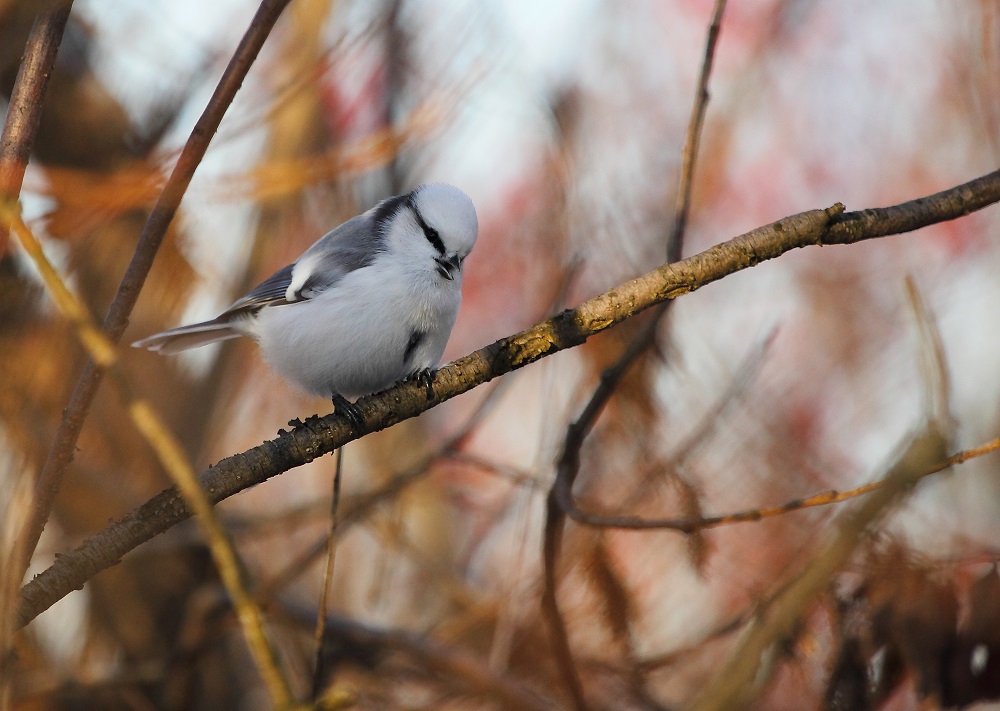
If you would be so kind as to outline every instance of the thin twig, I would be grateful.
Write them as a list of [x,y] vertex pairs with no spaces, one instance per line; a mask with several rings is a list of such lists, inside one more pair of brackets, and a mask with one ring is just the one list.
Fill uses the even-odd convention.
[[716,0],[706,39],[704,52],[697,89],[697,94],[692,107],[682,158],[682,167],[676,197],[673,226],[667,242],[667,262],[674,262],[681,259],[683,243],[690,206],[696,164],[709,96],[708,85],[712,70],[716,47],[727,0]]
[[311,698],[314,702],[318,699],[325,675],[324,641],[329,604],[329,595],[336,558],[339,508],[341,491],[343,458],[344,448],[339,448],[335,456],[335,470],[330,507],[330,527],[326,541],[326,557],[324,573],[322,579],[314,637],[316,648],[315,655],[316,659],[313,678]]
[[[72,3],[71,0],[60,4],[38,15],[30,31],[11,95],[0,140],[0,199],[17,199],[40,122],[45,96]],[[0,227],[0,257],[5,253],[9,233],[6,227]]]
[[[658,327],[671,302],[664,302],[614,364],[603,371],[598,385],[578,419],[569,426],[557,467],[556,478],[548,498],[543,543],[544,586],[541,601],[544,616],[548,623],[556,654],[556,660],[577,709],[582,710],[587,708],[580,679],[571,653],[565,621],[559,611],[556,592],[556,565],[566,513],[560,509],[560,501],[571,498],[573,485],[579,470],[580,450],[595,421],[632,365],[656,342]],[[681,256],[696,162],[708,99],[708,84],[726,0],[716,0],[705,44],[705,51],[683,151],[683,164],[677,193],[673,228],[667,240],[666,254],[667,264],[679,261]]]
[[[775,506],[758,508],[714,516],[650,519],[626,515],[600,515],[580,509],[572,498],[561,501],[560,505],[570,518],[581,525],[601,528],[631,530],[674,530],[685,534],[736,523],[753,522],[806,509],[839,503],[871,493],[884,487],[887,483],[884,478],[846,491],[830,490],[791,500]],[[973,449],[959,452],[927,470],[926,475],[931,475],[972,458],[984,455],[1000,449],[1000,438]]]
[[893,505],[899,503],[919,480],[933,471],[939,471],[943,461],[948,461],[944,454],[945,439],[934,423],[928,423],[925,430],[912,438],[885,477],[886,483],[854,507],[844,510],[837,520],[834,531],[810,558],[807,566],[754,620],[731,652],[728,660],[704,686],[705,691],[693,706],[696,711],[719,711],[743,706],[753,698],[769,675],[762,673],[762,667],[773,657],[771,653],[791,638],[810,604],[817,594],[828,586],[832,575],[844,565],[862,541]]
[[115,347],[97,327],[80,301],[72,294],[45,255],[40,244],[17,213],[16,202],[0,203],[0,220],[15,235],[33,261],[59,310],[73,325],[78,338],[95,363],[110,374],[133,422],[151,447],[195,514],[204,531],[222,580],[232,600],[247,643],[268,689],[272,701],[278,709],[289,707],[292,702],[290,686],[278,664],[276,652],[266,635],[260,610],[248,592],[243,569],[228,534],[218,521],[214,509],[202,490],[195,471],[179,443],[148,402],[133,395],[124,375],[118,367],[119,358]]
[[[499,381],[493,385],[471,416],[467,418],[460,429],[446,440],[438,449],[410,468],[390,478],[379,488],[355,497],[353,504],[339,517],[338,528],[342,533],[352,526],[363,521],[374,512],[379,505],[396,497],[411,485],[422,479],[436,460],[458,450],[466,439],[474,432],[504,388],[505,381]],[[326,535],[305,548],[303,552],[277,573],[269,583],[265,585],[261,593],[263,599],[270,599],[300,575],[304,573],[326,549]]]
[[[128,324],[128,319],[168,227],[177,210],[189,183],[224,115],[279,15],[290,0],[263,0],[208,104],[195,126],[176,164],[146,222],[130,263],[105,318],[103,329],[110,342],[117,343]],[[73,458],[78,438],[103,375],[102,368],[92,360],[88,360],[75,386],[61,420],[46,460],[36,482],[34,507],[20,545],[23,557],[20,569],[26,571],[48,517],[65,472]]]
[[924,405],[925,417],[943,423],[949,423],[949,435],[953,435],[955,424],[948,405],[951,401],[951,385],[945,356],[944,345],[938,325],[930,309],[921,295],[913,277],[908,275],[904,281],[908,300],[916,321],[919,356],[919,365],[923,381]]
[[[356,431],[337,414],[309,418],[294,429],[248,450],[223,459],[200,476],[213,504],[277,475],[329,453],[355,439],[413,417],[489,381],[581,343],[655,305],[680,296],[798,248],[828,244],[852,244],[961,217],[1000,201],[1000,170],[974,180],[897,206],[843,214],[843,205],[793,215],[717,245],[674,264],[666,265],[618,286],[519,333],[501,339],[438,370],[433,380],[434,396],[428,401],[424,387],[409,382],[357,401],[365,426]],[[18,608],[18,625],[23,625],[133,549],[191,516],[176,490],[167,489],[85,541],[75,550],[64,554],[22,588]]]

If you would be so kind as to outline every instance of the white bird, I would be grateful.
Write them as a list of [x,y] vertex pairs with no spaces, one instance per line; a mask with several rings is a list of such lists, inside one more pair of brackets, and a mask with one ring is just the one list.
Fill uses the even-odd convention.
[[332,398],[337,412],[346,415],[356,427],[363,423],[355,406],[348,399],[383,390],[404,378],[420,377],[429,387],[432,371],[441,359],[460,307],[463,263],[477,241],[478,221],[473,202],[461,190],[445,183],[425,184],[406,194],[388,198],[366,212],[342,224],[318,240],[293,263],[279,270],[213,320],[168,330],[131,344],[167,355],[244,335],[256,341],[273,370],[310,392]]

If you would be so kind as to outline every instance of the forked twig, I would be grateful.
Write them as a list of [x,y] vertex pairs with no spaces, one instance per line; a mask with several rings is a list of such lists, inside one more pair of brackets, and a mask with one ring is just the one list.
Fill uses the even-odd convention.
[[[566,512],[560,509],[560,501],[569,497],[579,469],[580,450],[595,421],[626,373],[639,357],[655,342],[658,326],[670,303],[661,305],[615,363],[603,372],[598,385],[578,419],[569,426],[557,468],[556,479],[548,497],[543,542],[544,584],[541,601],[543,613],[548,623],[558,665],[578,711],[587,708],[580,679],[573,660],[565,622],[559,610],[556,593],[556,564]],[[689,208],[695,166],[709,93],[707,89],[726,0],[716,0],[706,40],[704,56],[683,151],[683,165],[678,188],[673,228],[667,240],[666,253],[667,263],[678,262],[683,251],[683,240]]]

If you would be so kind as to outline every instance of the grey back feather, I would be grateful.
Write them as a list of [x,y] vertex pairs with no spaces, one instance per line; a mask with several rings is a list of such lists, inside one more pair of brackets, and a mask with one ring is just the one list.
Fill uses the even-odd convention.
[[[370,265],[385,248],[384,226],[405,203],[403,195],[383,201],[367,212],[343,223],[320,239],[301,255],[296,262],[284,267],[230,306],[219,318],[226,319],[241,316],[267,306],[274,306],[311,298],[332,287],[348,273]],[[294,280],[300,283],[290,300],[287,291]]]
[[263,306],[285,301],[285,296],[291,277],[294,264],[290,264],[281,269],[230,306],[220,317],[234,314],[238,312],[252,311]]
[[[170,354],[215,342],[239,337],[247,332],[238,323],[266,306],[278,306],[312,298],[333,286],[347,274],[370,265],[386,248],[386,227],[389,221],[412,200],[413,192],[384,200],[368,211],[341,224],[316,242],[293,263],[282,268],[235,302],[217,318],[204,322],[175,328],[135,342],[133,346]],[[295,291],[289,295],[288,290],[294,283]]]

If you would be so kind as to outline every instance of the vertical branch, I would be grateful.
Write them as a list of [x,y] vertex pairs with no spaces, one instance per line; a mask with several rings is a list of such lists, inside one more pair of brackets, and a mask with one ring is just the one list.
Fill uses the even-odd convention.
[[676,197],[673,227],[667,241],[667,262],[673,262],[680,260],[682,255],[683,239],[689,214],[694,172],[709,97],[708,82],[711,74],[721,23],[727,0],[716,0],[712,19],[709,27],[698,85],[696,98],[693,105],[685,145],[682,156],[682,168]]
[[[39,124],[48,83],[70,11],[71,2],[65,2],[37,16],[28,38],[24,55],[17,74],[0,140],[0,198],[15,200],[19,194],[27,164]],[[0,227],[0,257],[5,251],[9,231],[4,227]]]
[[[617,361],[602,373],[598,386],[578,419],[570,424],[557,467],[556,478],[548,497],[543,543],[544,585],[542,595],[542,609],[548,623],[560,671],[578,710],[586,708],[581,681],[572,656],[565,622],[558,608],[556,569],[561,535],[565,522],[566,512],[559,502],[571,500],[573,486],[579,471],[580,451],[586,437],[600,413],[631,366],[655,341],[659,322],[669,307],[669,300],[659,307]],[[709,95],[707,88],[723,15],[727,0],[716,0],[706,40],[705,52],[684,148],[682,172],[678,188],[674,226],[667,240],[666,253],[668,263],[678,261],[683,251],[683,238],[689,210],[694,168]]]
[[329,594],[335,565],[339,519],[339,511],[342,477],[344,446],[336,449],[335,469],[330,509],[330,528],[326,541],[326,558],[314,635],[316,646],[316,655],[311,698],[314,702],[318,700],[325,676],[325,658],[323,641],[325,637],[329,603]]
[[391,160],[385,165],[389,184],[388,194],[394,195],[404,192],[404,178],[399,153],[400,144],[396,124],[399,113],[400,96],[403,90],[406,65],[407,37],[399,22],[403,0],[389,0],[389,7],[385,21],[384,40],[386,47],[384,60],[385,64],[385,81],[383,89],[384,113],[384,126],[392,142],[392,151]]
[[[196,169],[200,163],[222,119],[276,21],[289,0],[263,0],[203,113],[196,124],[144,227],[130,263],[104,321],[104,331],[111,342],[116,343],[127,326],[128,319],[163,238]],[[52,446],[35,486],[34,506],[19,547],[22,558],[20,568],[23,577],[47,520],[67,467],[73,458],[76,444],[97,389],[103,377],[103,369],[92,360],[88,360],[77,382],[61,420]]]

